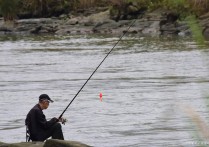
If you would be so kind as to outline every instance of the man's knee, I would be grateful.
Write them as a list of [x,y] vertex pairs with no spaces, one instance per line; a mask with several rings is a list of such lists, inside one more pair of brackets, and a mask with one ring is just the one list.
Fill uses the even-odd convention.
[[62,127],[60,123],[56,123],[56,125],[55,123],[53,127],[52,138],[55,139],[59,139],[64,140],[63,132],[62,131]]
[[55,125],[54,123],[54,128],[59,129],[63,128],[62,127],[60,123],[56,123]]

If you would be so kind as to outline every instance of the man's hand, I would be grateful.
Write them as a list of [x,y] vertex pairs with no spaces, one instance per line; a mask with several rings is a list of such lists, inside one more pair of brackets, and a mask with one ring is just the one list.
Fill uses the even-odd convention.
[[67,121],[68,120],[64,118],[60,118],[59,121],[60,122],[65,125],[65,124]]

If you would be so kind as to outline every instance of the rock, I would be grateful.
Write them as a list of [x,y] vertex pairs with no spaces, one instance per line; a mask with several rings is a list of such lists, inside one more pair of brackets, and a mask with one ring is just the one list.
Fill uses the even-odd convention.
[[0,142],[0,147],[91,147],[91,146],[75,141],[58,140],[56,139],[48,139],[50,140],[46,140],[45,142],[26,142],[14,143],[10,143],[12,144]]
[[108,21],[100,22],[96,23],[94,27],[93,26],[93,30],[97,29],[98,30],[113,29],[117,29],[118,27],[118,23],[114,22],[116,21],[110,20]]
[[209,41],[209,28],[207,26],[203,31],[203,35],[207,41],[208,39]]
[[166,19],[167,17],[167,23],[174,23],[179,19],[180,15],[179,13],[178,13],[171,12],[167,13]]
[[144,18],[148,20],[153,21],[157,20],[157,21],[161,20],[165,20],[166,18],[167,17],[163,16],[163,13],[161,9],[158,9],[152,12],[148,13],[147,12],[144,16]]
[[29,29],[33,30],[27,26],[27,28],[25,25],[21,25],[21,26],[16,27],[16,31],[19,32],[26,32],[31,30]]
[[1,145],[0,143],[0,147],[43,147],[44,143],[45,142],[20,142],[22,143],[17,143],[7,144],[3,144]]
[[178,29],[175,24],[171,23],[167,23],[164,25],[160,26],[160,30],[162,35],[166,35],[171,34],[176,35],[180,32],[182,31],[178,30]]
[[149,27],[144,29],[142,32],[142,33],[148,35],[146,34],[150,34],[152,36],[160,35],[160,28],[159,30],[160,26],[159,24],[161,23],[158,21],[154,21]]
[[206,40],[209,40],[209,12],[205,14],[201,16],[200,15],[199,22],[199,23],[203,31],[202,32],[203,35]]
[[8,28],[9,27],[2,26],[1,28],[0,26],[0,31],[7,32],[12,32],[12,29]]
[[37,19],[22,19],[17,21],[18,24],[40,24],[38,25],[43,24],[49,24],[53,23],[53,20],[50,18],[39,18]]
[[140,10],[136,7],[138,6],[133,5],[129,5],[127,9],[127,13],[130,14],[134,14],[138,12]]
[[82,18],[77,17],[79,18],[75,18],[69,19],[66,23],[66,24],[73,25],[74,25],[78,24],[81,19]]
[[87,17],[82,19],[81,23],[87,23],[91,22],[92,24],[105,22],[105,21],[109,20],[109,11],[108,10],[106,11],[95,14],[93,14]]
[[178,33],[178,35],[183,37],[187,36],[191,36],[192,34],[193,33],[189,30],[184,30],[186,31],[182,31]]
[[44,28],[43,26],[39,32],[40,33],[53,33],[57,31],[56,27],[50,26],[45,26]]
[[204,19],[208,19],[209,17],[209,12],[199,17],[200,20]]
[[79,142],[73,141],[58,140],[56,139],[49,139],[51,140],[47,140],[45,143],[43,147],[90,147],[90,146]]
[[71,33],[71,29],[60,29],[56,31],[55,34],[59,35],[70,34]]
[[185,23],[177,23],[176,27],[177,27],[178,30],[183,31],[190,29],[189,28],[189,26]]
[[5,145],[5,143],[1,142],[0,143],[0,147],[3,145]]
[[64,19],[68,18],[68,15],[64,14],[61,14],[59,17],[59,19]]
[[[82,14],[79,16],[73,14],[69,17],[63,16],[67,19],[60,19],[59,17],[49,18],[27,19],[21,19],[16,21],[17,23],[8,28],[8,25],[4,25],[4,21],[0,18],[0,35],[9,34],[51,34],[66,35],[70,34],[75,35],[80,34],[78,35],[85,34],[116,34],[114,35],[122,34],[122,32],[127,31],[128,28],[134,20],[120,20],[117,22],[109,18],[112,17],[108,9],[104,9],[104,11],[91,12],[91,14],[86,16]],[[164,10],[159,9],[152,12],[145,12],[147,13],[140,16],[142,17],[137,17],[135,24],[131,27],[128,33],[142,35],[149,35],[153,36],[170,34],[173,35],[190,36],[188,25],[185,23],[181,25],[176,21],[178,18],[178,14],[168,12]],[[208,36],[209,32],[207,28],[209,28],[209,13],[201,17],[200,23],[203,27],[205,36]],[[132,13],[131,17],[136,12],[138,16],[141,12],[141,9],[136,6],[133,2],[128,8],[128,16]]]
[[31,30],[30,33],[34,34],[38,34],[39,32],[42,28],[42,26],[37,26],[37,27]]
[[137,34],[141,32],[142,31],[135,28],[131,28],[127,31],[128,30],[123,30],[123,33],[132,34]]

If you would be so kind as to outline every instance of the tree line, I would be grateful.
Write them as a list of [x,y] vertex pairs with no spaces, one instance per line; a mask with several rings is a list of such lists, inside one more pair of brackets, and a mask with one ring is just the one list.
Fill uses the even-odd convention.
[[0,0],[0,16],[4,17],[4,21],[11,20],[9,21],[19,18],[50,17],[54,16],[58,16],[62,14],[68,14],[71,12],[76,11],[82,9],[86,9],[96,7],[108,7],[112,12],[116,11],[123,11],[125,6],[132,4],[139,9],[146,9],[146,11],[152,11],[156,9],[164,9],[173,11],[180,14],[180,18],[184,18],[189,15],[194,15],[198,17],[199,16],[209,11],[208,6],[209,8],[209,0]]

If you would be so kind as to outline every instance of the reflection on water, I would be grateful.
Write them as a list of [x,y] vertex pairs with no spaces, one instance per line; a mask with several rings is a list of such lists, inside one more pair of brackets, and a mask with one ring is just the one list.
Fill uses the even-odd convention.
[[[208,118],[204,97],[208,95],[208,64],[208,49],[199,49],[190,39],[174,38],[148,38],[128,36],[124,38],[111,54],[106,60],[65,113],[64,117],[68,119],[68,123],[63,127],[64,135],[67,140],[76,140],[94,146],[176,146],[188,146],[187,142],[195,141],[192,135],[195,129],[191,127],[188,119],[184,113],[179,109],[178,104],[182,103],[192,105],[204,118]],[[28,36],[19,37],[10,36],[4,38],[0,38],[0,105],[0,119],[1,117],[0,128],[1,132],[0,141],[9,142],[19,142],[25,140],[25,131],[24,120],[27,113],[37,102],[38,96],[42,93],[47,93],[54,99],[55,103],[51,104],[48,110],[44,112],[48,118],[56,116],[58,117],[86,80],[102,60],[118,39],[117,37],[103,36]],[[99,93],[103,92],[103,101],[99,101]]]

